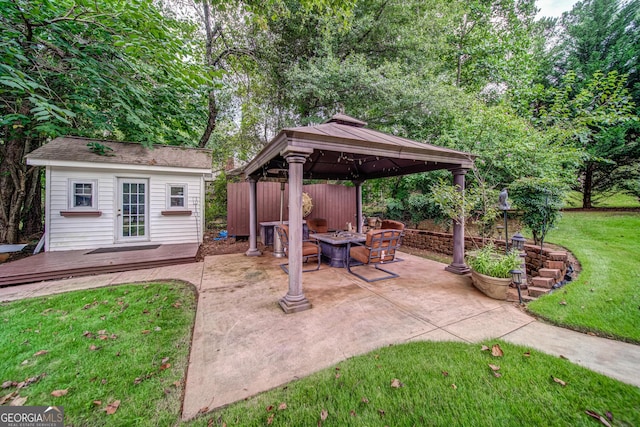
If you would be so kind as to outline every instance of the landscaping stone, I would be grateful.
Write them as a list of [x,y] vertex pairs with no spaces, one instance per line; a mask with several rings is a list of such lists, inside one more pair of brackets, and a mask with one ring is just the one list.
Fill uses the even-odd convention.
[[550,289],[552,288],[555,283],[555,282],[554,278],[550,277],[535,277],[531,279],[532,286],[536,287]]
[[529,286],[528,289],[529,292],[529,296],[537,298],[543,295],[544,295],[548,294],[551,290],[547,288],[545,288],[534,286]]
[[560,279],[562,276],[561,271],[558,269],[553,269],[543,268],[538,271],[540,277],[551,278],[552,278],[556,280]]

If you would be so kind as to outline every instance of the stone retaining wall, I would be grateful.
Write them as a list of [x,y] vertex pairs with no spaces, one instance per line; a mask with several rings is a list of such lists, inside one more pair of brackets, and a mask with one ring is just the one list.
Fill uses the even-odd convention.
[[[448,233],[435,232],[423,230],[411,229],[404,229],[403,245],[449,255],[453,255],[453,235]],[[557,262],[550,254],[557,251],[545,248],[541,251],[539,246],[529,245],[525,245],[526,259],[527,275],[531,277],[538,276],[540,269],[548,265],[547,261],[552,261]],[[472,250],[483,246],[482,239],[478,238],[465,237],[465,250]],[[505,243],[503,240],[485,240],[485,242],[493,242],[498,247],[504,247]]]

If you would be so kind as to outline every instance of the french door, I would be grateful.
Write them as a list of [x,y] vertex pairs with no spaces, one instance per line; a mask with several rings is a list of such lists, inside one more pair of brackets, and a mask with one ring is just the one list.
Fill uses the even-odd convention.
[[121,242],[142,241],[148,240],[149,236],[148,217],[148,179],[118,178],[118,204],[119,206],[117,214],[117,240]]

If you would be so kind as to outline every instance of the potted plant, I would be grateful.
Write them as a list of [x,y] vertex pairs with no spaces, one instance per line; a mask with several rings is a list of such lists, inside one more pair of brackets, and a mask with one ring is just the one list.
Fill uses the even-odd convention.
[[495,299],[505,300],[507,295],[507,291],[511,281],[511,270],[520,268],[522,260],[516,252],[511,252],[507,254],[499,253],[493,244],[488,244],[482,248],[467,255],[467,264],[471,269],[472,279],[474,286],[488,296]]

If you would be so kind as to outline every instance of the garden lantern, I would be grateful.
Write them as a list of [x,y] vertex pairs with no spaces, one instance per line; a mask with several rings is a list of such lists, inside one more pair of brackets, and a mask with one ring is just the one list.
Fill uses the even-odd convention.
[[521,293],[522,275],[522,271],[518,269],[515,269],[510,271],[512,278],[513,283],[515,284],[518,291],[519,303],[521,304],[523,303]]
[[525,239],[520,232],[519,232],[512,236],[511,241],[512,249],[517,251],[519,252],[523,250],[524,249]]

